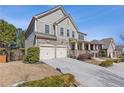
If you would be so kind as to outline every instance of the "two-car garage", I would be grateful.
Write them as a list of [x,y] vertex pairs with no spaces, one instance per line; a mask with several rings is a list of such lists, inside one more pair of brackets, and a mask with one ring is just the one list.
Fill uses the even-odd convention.
[[67,57],[67,46],[61,45],[55,45],[47,44],[43,44],[41,45],[40,46],[40,60],[46,60],[56,58],[63,58]]

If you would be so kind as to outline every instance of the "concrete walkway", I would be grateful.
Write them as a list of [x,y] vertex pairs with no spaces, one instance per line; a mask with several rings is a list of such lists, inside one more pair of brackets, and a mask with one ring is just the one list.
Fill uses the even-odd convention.
[[[98,87],[124,87],[124,74],[121,74],[115,70],[112,70],[116,68],[117,67],[107,68],[106,68],[95,65],[87,63],[73,59],[69,58],[63,58],[61,59],[55,59],[44,61],[46,63],[50,65],[55,68],[60,68],[63,73],[69,73],[73,74],[76,78],[77,81],[81,83],[81,86]],[[124,65],[123,65],[121,69],[120,70],[124,68]],[[123,64],[124,64],[124,63],[121,63]]]

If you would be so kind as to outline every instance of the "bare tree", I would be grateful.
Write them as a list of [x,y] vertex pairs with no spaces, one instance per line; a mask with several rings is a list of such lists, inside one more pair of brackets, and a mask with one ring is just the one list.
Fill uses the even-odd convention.
[[120,35],[120,37],[124,42],[124,33]]

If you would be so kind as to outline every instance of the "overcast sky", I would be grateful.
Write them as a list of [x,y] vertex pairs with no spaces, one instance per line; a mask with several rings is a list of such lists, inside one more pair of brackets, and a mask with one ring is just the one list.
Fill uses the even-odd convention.
[[[124,33],[124,6],[88,6],[84,5],[80,6],[73,6],[67,5],[69,6],[64,6],[66,12],[70,14],[75,22],[75,23],[81,32],[83,32],[87,34],[87,40],[100,39],[109,37],[113,37],[115,40],[117,44],[123,43],[120,38],[119,39],[120,34]],[[31,20],[32,16],[43,12],[55,6],[48,6],[50,5],[46,6],[42,6],[44,5],[38,6],[2,6],[1,4],[0,9],[0,19],[3,19],[14,25],[19,28],[26,29],[29,24]]]

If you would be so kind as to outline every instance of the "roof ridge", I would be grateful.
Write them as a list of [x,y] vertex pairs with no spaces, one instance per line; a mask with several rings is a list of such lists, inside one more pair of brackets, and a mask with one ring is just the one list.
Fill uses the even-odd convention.
[[33,17],[37,18],[41,16],[45,16],[44,15],[55,11],[59,9],[62,9],[63,14],[66,15],[66,13],[62,5],[57,5],[59,6],[56,6],[43,12],[37,14],[33,16]]

